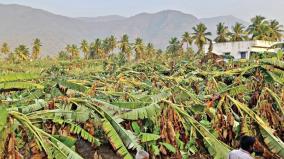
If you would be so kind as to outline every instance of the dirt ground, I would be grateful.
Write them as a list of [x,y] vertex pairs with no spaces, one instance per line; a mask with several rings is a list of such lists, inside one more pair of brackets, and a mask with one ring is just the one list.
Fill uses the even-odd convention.
[[107,145],[102,145],[98,148],[93,147],[91,144],[83,140],[78,140],[76,144],[76,150],[83,158],[88,159],[120,159],[120,157],[111,149],[113,148]]

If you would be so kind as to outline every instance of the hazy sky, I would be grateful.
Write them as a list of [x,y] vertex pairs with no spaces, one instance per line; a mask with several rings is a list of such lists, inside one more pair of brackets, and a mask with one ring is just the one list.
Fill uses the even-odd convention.
[[36,8],[44,9],[54,13],[74,17],[91,17],[104,15],[115,14],[126,16],[130,16],[142,12],[155,12],[166,9],[171,9],[183,11],[183,12],[192,14],[198,17],[208,17],[224,15],[233,15],[240,18],[248,21],[252,16],[258,15],[262,15],[268,18],[273,18],[279,20],[284,25],[284,0],[0,0],[0,3],[11,4],[11,3],[27,5]]

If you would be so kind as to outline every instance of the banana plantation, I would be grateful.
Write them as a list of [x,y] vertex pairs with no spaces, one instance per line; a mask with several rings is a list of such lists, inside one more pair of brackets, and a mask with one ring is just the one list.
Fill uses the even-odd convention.
[[254,154],[256,158],[279,159],[284,158],[284,61],[283,52],[279,52],[271,57],[264,56],[249,60],[231,61],[220,63],[206,55],[201,54],[183,53],[174,55],[166,54],[158,54],[154,57],[136,61],[127,62],[127,58],[120,55],[102,59],[77,59],[63,60],[47,58],[40,60],[11,63],[7,61],[1,61],[0,67],[0,159],[17,159],[26,158],[39,159],[44,158],[67,159],[80,159],[119,158],[130,159],[134,158],[137,151],[143,150],[149,153],[150,158],[205,159],[226,159],[229,151],[239,147],[239,140],[242,135],[256,136],[255,150],[262,155]]

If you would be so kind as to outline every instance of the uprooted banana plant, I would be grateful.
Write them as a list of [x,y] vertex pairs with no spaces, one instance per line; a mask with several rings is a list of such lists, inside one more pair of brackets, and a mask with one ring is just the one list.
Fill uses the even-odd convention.
[[[284,124],[284,63],[276,58],[249,60],[245,63],[233,62],[237,67],[230,63],[223,66],[208,62],[206,66],[200,64],[201,56],[191,57],[191,61],[181,55],[175,59],[164,55],[159,61],[147,60],[136,63],[128,63],[122,64],[116,59],[110,58],[104,61],[96,60],[59,61],[55,62],[44,61],[41,65],[31,63],[24,67],[18,72],[14,70],[3,71],[0,77],[0,148],[1,158],[83,158],[84,154],[80,152],[81,142],[89,144],[89,148],[97,152],[91,156],[96,156],[101,146],[109,145],[122,158],[129,159],[133,158],[136,152],[143,149],[149,153],[152,158],[207,158],[222,159],[226,158],[230,150],[238,147],[240,135],[255,135],[264,158],[284,158],[284,148]],[[35,73],[28,73],[32,66]]]

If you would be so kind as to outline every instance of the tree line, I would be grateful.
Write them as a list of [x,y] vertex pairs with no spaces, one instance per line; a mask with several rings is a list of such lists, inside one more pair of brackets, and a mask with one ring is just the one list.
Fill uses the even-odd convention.
[[[93,59],[98,58],[102,59],[106,58],[117,49],[129,62],[132,58],[134,52],[134,59],[139,60],[161,54],[163,51],[160,49],[156,49],[152,43],[146,43],[140,38],[136,38],[134,42],[131,43],[127,34],[124,34],[119,40],[113,35],[104,39],[97,38],[94,42],[89,43],[86,39],[81,41],[80,45],[72,44],[68,44],[63,50],[58,53],[59,58],[71,59],[80,58],[80,52],[82,52],[84,59]],[[276,20],[268,20],[262,16],[257,16],[251,19],[251,24],[247,27],[240,23],[236,23],[231,29],[223,23],[220,22],[217,26],[215,42],[225,42],[236,41],[255,40],[278,41],[282,39],[283,26]],[[191,47],[194,43],[198,49],[198,53],[203,52],[203,46],[211,40],[212,33],[208,31],[207,27],[202,22],[193,27],[193,33],[185,32],[180,39],[176,37],[171,38],[165,52],[174,55],[181,53],[186,49],[186,51],[192,51]],[[1,47],[1,53],[8,57],[8,59],[25,61],[26,60],[36,60],[40,55],[42,45],[40,39],[35,39],[33,43],[31,55],[28,47],[24,45],[20,45],[11,52],[9,45],[4,42]]]
[[10,47],[7,42],[4,42],[2,45],[0,50],[3,56],[6,56],[8,60],[15,61],[20,61],[35,60],[39,58],[40,56],[42,43],[41,43],[40,39],[36,38],[33,43],[31,54],[29,48],[25,45],[21,44],[12,51]]

